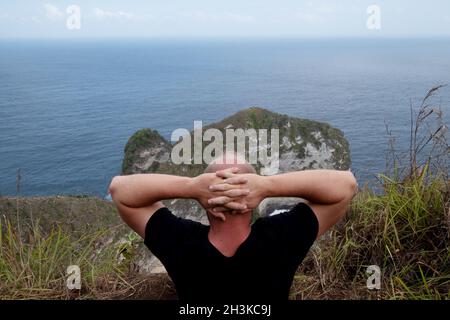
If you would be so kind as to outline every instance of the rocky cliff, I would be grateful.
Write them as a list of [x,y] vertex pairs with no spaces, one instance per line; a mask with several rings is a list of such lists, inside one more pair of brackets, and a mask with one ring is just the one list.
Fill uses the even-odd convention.
[[[325,168],[348,169],[351,163],[348,143],[340,130],[332,127],[328,124],[289,116],[276,113],[261,108],[253,107],[238,112],[226,118],[219,122],[207,125],[202,128],[203,132],[211,128],[217,129],[225,136],[225,129],[275,129],[279,129],[280,149],[280,172],[285,172],[295,170]],[[155,130],[146,128],[136,132],[129,140],[126,145],[122,169],[123,174],[159,172],[183,174],[193,176],[202,171],[206,165],[174,165],[170,158],[172,149],[176,144],[172,144],[164,138]],[[187,127],[193,125],[186,123]],[[262,167],[257,165],[259,171]]]
[[[279,129],[279,172],[285,172],[297,170],[322,168],[333,169],[348,169],[351,163],[349,145],[342,132],[328,124],[289,116],[276,113],[261,108],[253,107],[238,112],[216,123],[204,125],[202,129],[203,133],[210,128],[218,129],[225,136],[226,129]],[[136,132],[129,140],[125,148],[125,153],[122,168],[123,174],[144,173],[163,173],[193,176],[201,173],[207,164],[173,164],[171,157],[172,150],[179,142],[173,144],[161,136],[156,130],[146,128]],[[195,201],[179,200],[174,200],[166,204],[178,215],[207,223],[201,209]],[[275,205],[273,199],[270,205],[261,206],[261,215],[269,214],[262,208],[271,208]],[[262,174],[272,174],[266,171],[262,165],[256,164],[258,172]],[[246,155],[248,160],[249,142],[246,141]],[[185,127],[193,127],[188,122]],[[192,130],[190,134],[193,140]],[[204,147],[208,144],[204,142]]]
[[[101,232],[95,245],[100,251],[111,246],[122,251],[122,246],[134,252],[133,268],[140,273],[161,273],[166,271],[155,257],[149,253],[141,241],[137,241],[135,235],[122,223],[114,206],[111,202],[95,198],[80,196],[53,196],[55,197],[0,198],[0,212],[11,218],[19,217],[23,231],[33,224],[33,218],[38,219],[47,231],[56,226],[71,234],[75,240],[86,234]],[[341,131],[327,124],[283,115],[258,108],[250,108],[241,111],[216,123],[205,125],[202,132],[214,127],[223,133],[228,128],[279,129],[279,172],[312,168],[328,168],[347,169],[350,165],[349,146]],[[172,144],[154,130],[147,128],[135,133],[126,144],[123,162],[123,174],[144,173],[164,173],[194,176],[202,172],[206,165],[177,165],[172,162],[171,153],[176,144]],[[165,204],[177,215],[207,224],[207,219],[197,202],[193,200],[174,199]],[[294,198],[270,198],[262,202],[257,213],[263,215],[280,212],[288,209],[299,200]],[[263,169],[260,165],[256,165],[259,172]],[[193,127],[188,122],[185,127]],[[117,256],[122,258],[122,253]]]
[[[202,126],[202,134],[207,130],[213,128],[218,129],[225,138],[227,129],[256,129],[279,130],[279,161],[278,172],[287,172],[296,170],[326,168],[331,169],[348,169],[351,163],[349,145],[342,132],[328,124],[289,116],[276,113],[260,108],[253,107],[238,112],[216,123]],[[138,131],[130,138],[126,145],[122,169],[122,174],[147,173],[161,173],[194,176],[202,173],[207,164],[174,164],[171,157],[172,151],[180,141],[173,144],[160,135],[157,131],[150,128],[146,128]],[[176,199],[164,202],[175,215],[187,218],[208,224],[205,213],[195,200]],[[288,209],[297,203],[299,199],[291,198],[272,198],[263,200],[255,215],[265,216],[274,213],[278,213]],[[142,261],[141,266],[147,266],[147,271],[154,273],[165,272],[164,268],[155,257],[150,257],[147,261]],[[274,174],[258,163],[255,166],[260,174]],[[245,143],[246,151],[246,158],[249,159],[250,139]],[[195,134],[191,130],[190,135],[192,142]],[[268,142],[263,148],[271,149]],[[192,124],[186,123],[186,127],[192,127]],[[203,142],[203,149],[208,143]]]

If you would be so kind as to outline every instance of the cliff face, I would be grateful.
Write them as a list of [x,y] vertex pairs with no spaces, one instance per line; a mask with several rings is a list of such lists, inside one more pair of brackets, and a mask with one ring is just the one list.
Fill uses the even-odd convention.
[[[333,169],[348,169],[351,163],[350,158],[349,146],[347,141],[340,130],[332,127],[328,124],[289,116],[276,113],[260,108],[253,107],[241,111],[216,123],[206,126],[205,129],[212,128],[217,128],[223,132],[225,128],[260,129],[266,129],[270,130],[275,129],[279,129],[280,158],[279,172],[286,172],[296,170],[324,168]],[[271,174],[270,171],[265,174]]]
[[[332,169],[348,169],[351,163],[350,158],[349,144],[340,130],[332,127],[328,124],[289,116],[276,113],[260,108],[253,107],[238,112],[226,118],[219,122],[207,125],[203,124],[202,133],[209,129],[214,128],[219,130],[225,139],[227,129],[267,129],[269,133],[271,129],[279,129],[279,162],[278,173],[298,170],[323,168]],[[172,149],[181,141],[172,144],[161,136],[157,131],[147,128],[138,131],[131,137],[126,145],[122,169],[122,174],[147,173],[161,173],[194,176],[202,173],[207,164],[174,164],[171,158]],[[195,201],[179,200],[174,200],[166,204],[175,214],[205,223],[208,223],[206,218],[201,209]],[[276,173],[258,163],[255,166],[260,174],[271,174]],[[268,206],[261,206],[261,215],[269,214],[263,208],[272,208],[275,204]],[[270,149],[270,133],[268,134],[268,144],[261,146]],[[246,141],[246,151],[250,149],[250,141]],[[203,149],[211,142],[203,142]],[[193,127],[188,122],[185,127]],[[191,142],[194,136],[191,130]],[[250,154],[246,153],[247,160]]]
[[[122,223],[115,207],[111,202],[99,199],[86,197],[54,196],[56,197],[45,197],[23,198],[18,200],[14,198],[0,198],[0,212],[6,212],[7,216],[15,217],[18,209],[21,223],[25,226],[32,225],[32,217],[39,218],[43,226],[49,229],[53,226],[60,226],[64,232],[72,233],[75,240],[85,233],[102,232],[95,246],[101,249],[112,245],[117,248],[129,243],[135,253],[134,268],[142,273],[160,273],[166,271],[158,259],[149,253],[141,241],[136,242],[130,229]],[[312,168],[328,168],[347,169],[350,165],[349,147],[347,142],[340,131],[326,124],[282,115],[258,108],[250,108],[241,111],[216,123],[204,125],[203,131],[214,127],[224,134],[226,129],[279,129],[280,155],[279,171],[282,172]],[[175,145],[163,138],[157,131],[148,128],[137,131],[129,140],[125,148],[123,163],[123,174],[144,173],[164,173],[194,176],[202,172],[206,164],[197,165],[191,164],[176,165],[172,162],[171,153]],[[164,202],[176,215],[208,224],[204,211],[195,200],[176,199]],[[266,215],[288,209],[299,200],[294,198],[270,198],[262,202],[258,211],[258,215]],[[261,165],[256,165],[258,171],[263,173]],[[188,122],[185,127],[193,127]]]
[[[231,116],[226,118],[219,122],[203,126],[202,131],[214,128],[219,130],[225,139],[227,129],[265,129],[269,131],[273,129],[279,129],[280,160],[279,172],[285,172],[294,170],[313,169],[321,168],[348,169],[351,163],[348,143],[340,130],[332,127],[328,124],[279,114],[260,108],[253,107],[238,112]],[[193,176],[199,173],[205,168],[207,164],[186,164],[176,165],[172,163],[171,156],[172,148],[180,142],[172,144],[161,136],[156,130],[147,128],[138,131],[130,138],[125,147],[125,154],[122,166],[122,173],[127,174],[156,172],[175,173]],[[256,164],[258,171],[263,174],[261,164]],[[246,144],[246,155],[248,159],[249,140]],[[208,145],[209,141],[203,143],[203,149]],[[186,124],[187,128],[193,124]],[[269,143],[263,147],[270,147]],[[193,134],[191,130],[191,136],[193,141]]]

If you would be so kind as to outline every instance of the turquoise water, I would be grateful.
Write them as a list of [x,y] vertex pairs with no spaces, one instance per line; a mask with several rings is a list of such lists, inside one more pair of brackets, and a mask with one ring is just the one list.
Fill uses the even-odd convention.
[[[21,167],[22,175],[21,193],[27,195],[82,193],[103,196],[112,176],[120,173],[123,150],[128,138],[138,129],[149,127],[156,129],[166,137],[176,128],[192,128],[194,119],[206,123],[213,122],[244,108],[258,106],[289,115],[327,122],[343,131],[351,146],[353,169],[361,183],[373,179],[373,174],[384,170],[387,145],[385,120],[398,138],[399,147],[404,149],[409,140],[409,104],[411,99],[415,103],[434,85],[450,82],[450,39],[418,40],[395,39],[389,40],[242,40],[193,40],[41,41],[0,41],[0,195],[16,194],[16,170]],[[440,104],[448,121],[450,110],[450,87],[442,89],[434,101]]]

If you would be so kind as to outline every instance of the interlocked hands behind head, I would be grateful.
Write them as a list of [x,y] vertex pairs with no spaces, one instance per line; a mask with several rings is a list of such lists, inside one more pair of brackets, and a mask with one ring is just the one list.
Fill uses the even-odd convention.
[[205,173],[195,177],[199,191],[197,199],[200,203],[209,213],[215,217],[225,221],[226,217],[225,213],[232,214],[240,214],[248,212],[257,207],[264,197],[262,177],[256,174],[239,174],[239,167],[233,167],[210,173]]

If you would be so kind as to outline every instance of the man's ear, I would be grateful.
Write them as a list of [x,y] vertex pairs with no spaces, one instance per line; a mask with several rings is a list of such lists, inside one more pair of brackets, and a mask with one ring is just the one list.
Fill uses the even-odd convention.
[[226,218],[224,213],[222,212],[217,212],[212,209],[204,209],[214,218],[215,218],[219,219],[223,221],[226,221]]

